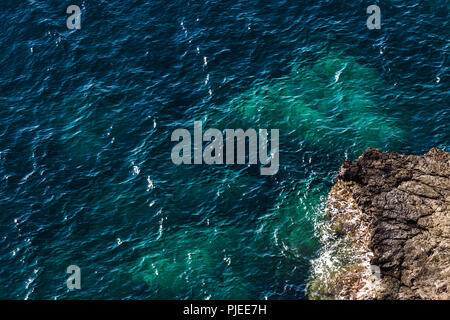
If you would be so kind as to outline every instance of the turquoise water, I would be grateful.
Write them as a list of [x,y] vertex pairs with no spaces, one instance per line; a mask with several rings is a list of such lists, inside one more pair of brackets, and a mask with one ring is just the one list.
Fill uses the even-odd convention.
[[[21,299],[303,299],[313,259],[321,252],[315,229],[322,216],[322,208],[342,160],[355,159],[369,146],[386,151],[421,154],[436,146],[449,151],[449,50],[448,1],[428,0],[416,2],[393,1],[381,5],[382,29],[370,31],[366,27],[366,2],[345,3],[341,1],[256,3],[241,1],[180,1],[82,2],[82,30],[70,31],[66,29],[65,5],[52,0],[45,3],[5,1],[1,13],[5,25],[0,37],[3,51],[0,57],[0,231],[0,298]],[[280,129],[280,170],[275,176],[261,176],[258,165],[174,165],[171,161],[171,133],[178,128],[193,129],[193,121],[202,121],[204,129]],[[78,264],[82,274],[80,291],[66,289],[66,267]]]

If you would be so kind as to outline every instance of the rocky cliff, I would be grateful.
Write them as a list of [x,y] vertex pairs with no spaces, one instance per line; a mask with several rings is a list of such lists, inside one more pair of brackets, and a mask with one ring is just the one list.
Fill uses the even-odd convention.
[[326,206],[326,219],[320,227],[321,240],[324,248],[319,258],[313,262],[313,270],[309,288],[309,297],[316,299],[450,299],[450,153],[435,148],[422,156],[383,153],[375,149],[368,148],[356,162],[345,161],[340,168],[336,183],[330,193]]

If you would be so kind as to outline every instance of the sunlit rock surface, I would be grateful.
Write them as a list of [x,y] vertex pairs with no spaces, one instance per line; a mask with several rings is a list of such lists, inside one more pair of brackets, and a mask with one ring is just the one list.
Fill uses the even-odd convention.
[[450,153],[437,149],[433,149],[423,156],[403,155],[396,153],[387,154],[370,148],[355,162],[345,161],[341,166],[336,184],[331,190],[326,207],[327,218],[320,228],[321,240],[325,246],[319,258],[313,262],[313,271],[309,287],[309,297],[313,299],[450,299],[449,285],[450,277]]

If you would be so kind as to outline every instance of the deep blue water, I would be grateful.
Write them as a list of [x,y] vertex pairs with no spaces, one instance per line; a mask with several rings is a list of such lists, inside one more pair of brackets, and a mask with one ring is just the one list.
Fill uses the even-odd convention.
[[[366,29],[366,7],[378,1],[162,1],[21,1],[3,0],[0,5],[1,26],[0,91],[0,298],[19,299],[187,299],[240,299],[303,299],[311,265],[321,248],[314,233],[325,199],[342,160],[356,158],[369,146],[386,151],[421,154],[436,146],[450,151],[449,60],[449,0],[438,0],[378,2],[382,13],[381,30]],[[276,176],[260,176],[258,166],[232,165],[174,165],[170,159],[172,130],[192,127],[195,120],[203,120],[205,128],[280,128],[280,170]],[[66,7],[71,4],[82,7],[81,30],[66,29]],[[69,291],[66,286],[68,265],[79,265],[82,275],[82,289]]]

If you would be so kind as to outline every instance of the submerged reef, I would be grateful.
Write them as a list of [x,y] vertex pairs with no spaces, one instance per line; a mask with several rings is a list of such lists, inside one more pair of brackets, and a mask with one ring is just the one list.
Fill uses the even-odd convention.
[[326,216],[319,228],[323,249],[319,257],[313,261],[313,269],[308,288],[309,299],[450,299],[450,153],[434,148],[422,156],[385,153],[369,147],[355,162],[345,161],[340,168],[336,183],[329,194],[325,211]]
[[253,87],[217,108],[218,115],[209,114],[207,118],[211,120],[212,126],[225,128],[229,125],[238,122],[242,127],[275,128],[280,129],[280,134],[287,134],[286,140],[295,139],[323,149],[335,149],[335,146],[346,146],[358,155],[369,146],[392,150],[404,137],[405,132],[400,120],[390,112],[389,107],[380,100],[380,93],[391,90],[391,85],[382,79],[377,70],[359,62],[353,57],[340,50],[331,50],[322,53],[317,57],[304,62],[294,62],[290,67],[290,72],[282,77],[256,83]]

